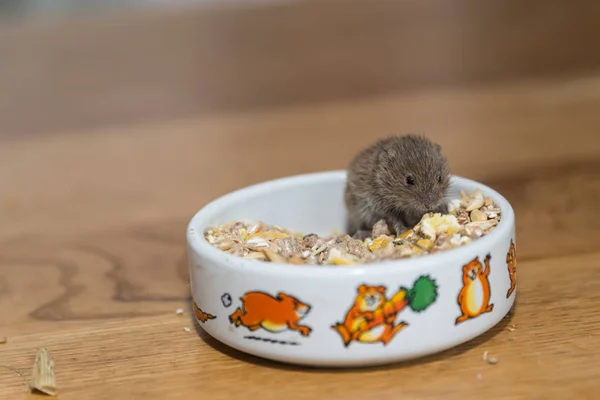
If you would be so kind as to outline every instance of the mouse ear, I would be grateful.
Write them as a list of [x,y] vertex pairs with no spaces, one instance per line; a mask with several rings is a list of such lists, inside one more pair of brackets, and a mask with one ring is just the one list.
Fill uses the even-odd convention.
[[386,162],[397,157],[397,153],[396,149],[387,147],[380,150],[378,157],[380,162]]

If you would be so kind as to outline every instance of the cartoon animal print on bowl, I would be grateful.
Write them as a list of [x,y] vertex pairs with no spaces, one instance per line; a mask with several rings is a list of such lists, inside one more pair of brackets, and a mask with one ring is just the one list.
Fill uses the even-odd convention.
[[436,282],[428,276],[421,276],[416,280],[411,289],[402,287],[388,300],[386,296],[387,287],[383,286],[370,286],[363,284],[358,287],[354,303],[346,314],[343,322],[339,322],[331,327],[341,335],[344,346],[348,347],[352,341],[364,343],[381,343],[385,346],[403,329],[409,325],[404,321],[395,324],[398,315],[408,306],[413,312],[422,312],[434,303],[438,296]]
[[491,254],[485,256],[485,269],[477,256],[462,268],[462,280],[463,286],[458,295],[457,301],[460,308],[461,314],[455,321],[455,326],[469,319],[475,318],[482,314],[493,311],[494,305],[490,303],[491,291],[490,284],[488,279],[490,271],[490,264]]
[[195,316],[200,322],[204,323],[208,320],[214,319],[217,317],[213,315],[205,312],[200,309],[194,301],[193,303],[193,308]]
[[516,251],[514,241],[511,239],[509,250],[507,254],[506,260],[509,274],[510,282],[510,287],[505,298],[509,298],[511,294],[512,294],[516,287],[516,267],[517,263],[516,258]]
[[232,299],[230,294],[228,293],[224,293],[221,297],[221,301],[224,307],[230,307],[232,304]]
[[312,330],[309,326],[301,325],[300,322],[311,310],[311,306],[286,293],[281,292],[275,297],[259,291],[252,291],[245,294],[240,298],[242,305],[235,310],[229,317],[230,322],[237,327],[241,325],[251,331],[255,331],[261,328],[266,331],[276,333],[287,331],[297,331],[303,336],[309,336]]

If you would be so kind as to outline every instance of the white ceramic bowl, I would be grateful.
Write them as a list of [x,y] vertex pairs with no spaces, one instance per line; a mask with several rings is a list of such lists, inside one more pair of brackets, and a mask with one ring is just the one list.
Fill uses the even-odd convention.
[[[344,231],[346,214],[343,199],[346,171],[334,171],[289,177],[258,184],[233,192],[206,205],[192,218],[187,231],[189,265],[194,306],[200,326],[210,335],[228,346],[253,355],[282,362],[313,366],[365,366],[386,364],[420,357],[445,350],[474,338],[493,327],[507,314],[514,302],[516,282],[512,285],[508,266],[514,266],[515,220],[512,208],[504,197],[484,184],[453,176],[452,196],[458,196],[460,190],[470,191],[480,189],[497,203],[502,213],[501,221],[491,233],[469,244],[449,251],[407,259],[356,266],[297,266],[243,259],[216,249],[205,240],[203,234],[206,228],[235,220],[254,219],[307,233],[331,234],[332,229]],[[484,267],[477,274],[470,273],[471,267]]]

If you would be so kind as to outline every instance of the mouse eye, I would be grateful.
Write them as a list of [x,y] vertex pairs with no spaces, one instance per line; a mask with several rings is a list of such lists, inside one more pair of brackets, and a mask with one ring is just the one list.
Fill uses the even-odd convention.
[[442,177],[440,174],[437,178],[437,182],[440,183],[442,182]]
[[415,183],[414,177],[412,175],[408,175],[406,178],[406,183],[409,185],[414,185]]

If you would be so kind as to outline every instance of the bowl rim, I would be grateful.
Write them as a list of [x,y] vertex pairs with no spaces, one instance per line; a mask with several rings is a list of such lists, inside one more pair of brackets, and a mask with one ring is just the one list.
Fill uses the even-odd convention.
[[325,171],[294,175],[273,179],[254,184],[232,191],[209,202],[193,215],[188,224],[186,232],[188,250],[200,254],[223,267],[235,270],[269,275],[300,276],[314,275],[314,277],[382,274],[399,273],[411,273],[427,266],[444,267],[451,259],[472,258],[474,254],[489,250],[497,240],[514,228],[514,211],[507,199],[494,189],[480,182],[457,175],[451,175],[452,184],[464,183],[477,187],[494,200],[501,210],[501,219],[497,227],[490,233],[468,244],[436,253],[410,258],[351,265],[314,265],[310,264],[294,265],[283,263],[247,259],[224,252],[210,244],[204,237],[204,226],[200,232],[197,228],[200,220],[206,220],[213,214],[244,197],[261,193],[267,193],[275,188],[280,189],[287,186],[309,184],[321,181],[346,180],[346,169]]

